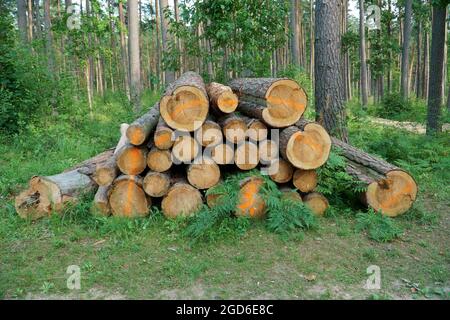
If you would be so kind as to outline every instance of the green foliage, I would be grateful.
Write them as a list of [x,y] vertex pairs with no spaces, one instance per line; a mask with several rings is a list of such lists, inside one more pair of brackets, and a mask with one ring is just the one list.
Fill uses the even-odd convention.
[[356,228],[359,232],[363,230],[367,231],[369,238],[377,242],[389,242],[401,236],[403,231],[392,218],[383,215],[379,212],[377,213],[370,209],[367,213],[361,213],[356,216],[357,221]]
[[403,99],[399,93],[389,93],[384,96],[381,104],[376,110],[376,115],[382,118],[395,119],[399,114],[411,112],[412,106],[411,101]]
[[296,81],[306,92],[308,99],[308,108],[312,111],[314,104],[314,91],[312,86],[312,82],[309,76],[309,73],[302,68],[298,66],[292,64],[287,66],[285,70],[280,71],[278,74],[279,77],[285,77],[290,78]]

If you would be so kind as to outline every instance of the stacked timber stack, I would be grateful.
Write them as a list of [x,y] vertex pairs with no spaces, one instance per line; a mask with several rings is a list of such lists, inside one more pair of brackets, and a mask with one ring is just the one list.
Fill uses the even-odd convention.
[[[129,125],[121,124],[121,136],[116,147],[82,163],[74,168],[57,175],[48,177],[32,177],[29,188],[16,197],[16,210],[23,217],[39,218],[61,209],[66,202],[74,201],[83,192],[97,189],[93,203],[93,213],[126,217],[140,217],[148,215],[152,205],[159,204],[165,216],[170,218],[195,214],[205,200],[209,207],[218,204],[221,195],[206,195],[206,191],[219,183],[224,172],[243,171],[259,168],[278,184],[287,198],[304,202],[316,215],[323,215],[328,207],[328,201],[323,195],[315,191],[318,183],[317,169],[327,162],[332,143],[339,147],[348,161],[347,171],[356,178],[367,183],[368,189],[363,198],[366,204],[391,216],[403,213],[410,208],[416,196],[417,187],[413,179],[404,171],[331,137],[321,125],[306,121],[302,117],[307,105],[307,97],[304,90],[294,81],[289,79],[255,78],[233,79],[228,86],[217,83],[204,84],[203,79],[195,72],[187,72],[167,87],[161,99],[142,116]],[[266,205],[259,193],[264,181],[260,176],[251,176],[240,182],[240,197],[235,212],[236,216],[265,217]]]

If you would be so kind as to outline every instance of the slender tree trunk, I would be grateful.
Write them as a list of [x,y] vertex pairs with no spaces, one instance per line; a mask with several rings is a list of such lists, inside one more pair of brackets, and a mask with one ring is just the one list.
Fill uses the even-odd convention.
[[441,128],[439,124],[440,119],[443,90],[442,91],[444,56],[446,26],[446,7],[435,5],[432,9],[433,16],[432,21],[432,29],[431,52],[430,63],[429,80],[428,109],[427,116],[427,134],[432,134],[436,132],[440,132]]
[[129,86],[130,82],[129,69],[128,56],[127,43],[125,35],[126,29],[125,18],[124,14],[123,5],[121,1],[119,1],[118,7],[119,9],[120,31],[121,55],[122,59],[122,67],[124,78],[124,87],[127,95],[130,99],[130,93]]
[[33,0],[27,0],[27,4],[28,20],[28,40],[31,42],[33,39]]
[[421,92],[420,92],[422,87],[421,83],[422,81],[421,77],[422,59],[422,55],[421,57],[422,51],[422,23],[418,21],[417,40],[417,55],[416,72],[416,76],[415,74],[416,80],[416,84],[415,88],[416,92],[416,98],[418,98],[421,96]]
[[365,23],[364,4],[364,0],[359,0],[360,12],[359,10],[360,16],[359,26],[360,36],[360,73],[361,93],[361,97],[362,107],[365,108],[367,107],[368,99],[368,90],[367,85],[368,87],[367,70],[366,54],[365,35]]
[[300,64],[299,41],[300,34],[299,33],[298,8],[299,10],[299,0],[290,0],[290,24],[291,34],[290,32],[291,58],[292,64],[299,66]]
[[20,37],[22,42],[25,43],[27,42],[27,4],[26,0],[17,0],[17,22],[19,30]]
[[38,39],[40,39],[42,35],[41,23],[40,8],[40,0],[34,0],[34,28],[37,40]]
[[408,99],[409,95],[409,62],[410,42],[412,26],[412,0],[406,0],[405,7],[405,12],[403,34],[402,59],[401,62],[401,94],[404,99]]
[[[166,19],[164,12],[166,10],[170,10],[170,7],[168,5],[168,0],[159,0],[160,2],[160,7],[161,27],[162,43],[163,55],[167,55],[169,37],[168,36],[168,19]],[[176,80],[175,79],[175,73],[173,70],[169,70],[167,66],[164,66],[164,83],[166,84],[171,83]]]
[[[44,0],[44,23],[46,39],[46,50],[48,69],[51,77],[53,81],[56,79],[55,74],[55,67],[53,47],[53,37],[51,29],[50,5],[50,0]],[[57,99],[55,90],[53,88],[52,93],[51,103],[52,109],[52,113],[56,115],[56,99]]]
[[310,71],[310,77],[312,86],[314,87],[314,80],[315,82],[314,76],[314,72],[315,68],[314,64],[315,56],[315,49],[314,44],[315,40],[314,29],[315,22],[314,20],[315,16],[314,9],[314,0],[310,0]]
[[430,42],[429,34],[427,31],[424,36],[424,55],[422,71],[422,80],[423,78],[422,87],[422,98],[427,100],[428,96],[429,74],[429,62]]
[[140,76],[140,61],[139,38],[139,22],[138,0],[128,0],[128,18],[129,40],[130,68],[130,90],[131,102],[133,106],[135,113],[139,113],[141,111],[140,94],[141,89]]
[[346,125],[346,113],[345,115],[343,84],[341,73],[341,51],[340,28],[340,19],[341,5],[340,1],[330,0],[316,0],[316,6],[315,19],[316,23],[315,27],[316,37],[315,46],[316,46],[315,69],[315,97],[316,119],[319,123],[323,124],[326,130],[331,134],[335,135],[344,141],[348,141],[348,137]]

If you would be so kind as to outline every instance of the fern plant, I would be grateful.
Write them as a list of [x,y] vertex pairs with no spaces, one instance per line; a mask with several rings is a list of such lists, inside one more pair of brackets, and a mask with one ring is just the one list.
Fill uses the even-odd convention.
[[379,212],[375,212],[373,209],[369,209],[367,213],[363,213],[357,214],[356,219],[357,219],[356,230],[359,231],[366,230],[370,239],[379,242],[389,242],[401,236],[403,232],[402,228],[391,218],[383,215]]

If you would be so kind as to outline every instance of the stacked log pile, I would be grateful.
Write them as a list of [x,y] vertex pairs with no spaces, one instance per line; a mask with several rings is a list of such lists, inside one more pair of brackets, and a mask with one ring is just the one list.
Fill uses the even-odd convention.
[[[148,215],[152,204],[160,204],[163,214],[169,218],[193,215],[205,201],[210,206],[214,206],[221,197],[217,195],[206,195],[206,191],[220,183],[224,172],[232,170],[247,171],[256,168],[262,169],[279,185],[285,196],[296,201],[303,201],[316,215],[323,215],[328,207],[328,200],[315,190],[318,184],[317,169],[326,163],[332,144],[338,146],[348,161],[347,172],[367,184],[368,188],[362,198],[366,204],[391,216],[403,213],[410,208],[416,197],[417,185],[407,172],[329,136],[325,129],[319,124],[306,121],[302,117],[307,105],[307,97],[304,90],[294,81],[289,79],[255,78],[233,79],[228,86],[214,82],[206,85],[197,73],[187,72],[168,86],[161,99],[144,114],[129,125],[122,124],[119,142],[115,148],[104,152],[60,174],[47,177],[33,177],[29,182],[30,187],[16,197],[16,209],[21,217],[39,218],[62,208],[66,202],[73,201],[83,192],[97,189],[93,203],[93,213],[126,217],[140,217]],[[265,217],[266,205],[259,192],[264,180],[259,176],[251,176],[240,183],[240,196],[235,212],[236,216]]]

